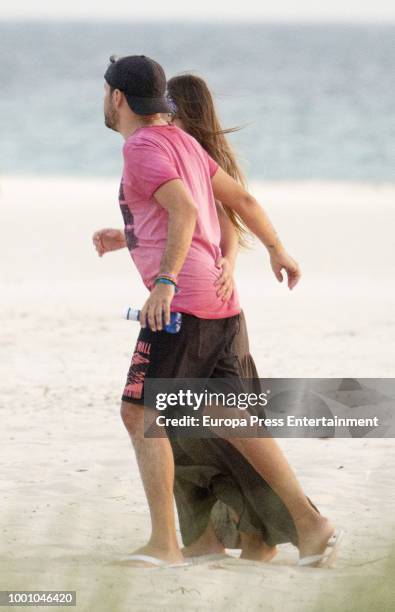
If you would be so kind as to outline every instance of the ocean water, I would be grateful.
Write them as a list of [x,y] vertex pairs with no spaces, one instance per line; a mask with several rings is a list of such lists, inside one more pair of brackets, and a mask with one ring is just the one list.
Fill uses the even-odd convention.
[[110,54],[147,54],[162,63],[168,76],[191,70],[207,79],[216,97],[218,110],[224,126],[244,126],[230,139],[249,178],[272,180],[316,179],[362,181],[394,181],[395,89],[395,25],[289,25],[245,24],[239,25],[160,23],[4,23],[0,24],[1,80],[0,109],[0,174],[104,176],[120,175],[122,138],[104,127],[102,105],[104,72]]

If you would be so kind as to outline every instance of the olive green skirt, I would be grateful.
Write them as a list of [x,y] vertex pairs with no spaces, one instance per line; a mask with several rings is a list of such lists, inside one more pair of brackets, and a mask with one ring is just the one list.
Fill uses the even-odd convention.
[[[297,535],[293,521],[285,505],[264,480],[238,451],[228,441],[217,438],[203,439],[172,438],[171,442],[175,461],[175,480],[174,491],[183,543],[188,546],[200,537],[206,529],[210,520],[218,537],[227,548],[238,548],[240,544],[240,532],[260,535],[270,547],[280,543],[290,542],[297,545]],[[239,330],[233,342],[233,349],[237,355],[242,377],[259,379],[255,364],[250,354],[247,330],[244,316],[241,312]]]

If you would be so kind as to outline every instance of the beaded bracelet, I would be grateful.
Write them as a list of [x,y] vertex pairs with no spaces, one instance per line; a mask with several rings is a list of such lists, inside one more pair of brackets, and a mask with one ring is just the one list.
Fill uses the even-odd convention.
[[158,277],[164,277],[174,281],[174,283],[177,283],[177,277],[175,274],[171,273],[164,272],[158,274]]
[[179,290],[175,282],[165,277],[160,276],[155,279],[154,284],[155,285],[160,283],[161,284],[165,284],[173,286],[175,290],[175,293],[178,293]]

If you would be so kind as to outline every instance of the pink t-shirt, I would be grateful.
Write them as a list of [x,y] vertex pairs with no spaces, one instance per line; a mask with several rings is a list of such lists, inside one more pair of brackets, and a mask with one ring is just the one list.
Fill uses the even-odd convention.
[[221,255],[220,246],[220,230],[211,180],[218,167],[216,163],[192,136],[174,125],[158,125],[139,128],[126,141],[123,148],[124,168],[119,197],[119,201],[125,224],[125,234],[129,251],[147,288],[151,289],[158,273],[167,238],[168,213],[154,198],[155,191],[162,185],[172,179],[181,179],[189,190],[197,208],[197,221],[190,249],[178,277],[179,292],[173,298],[170,310],[192,314],[201,318],[213,319],[230,317],[240,312],[236,289],[228,301],[224,302],[216,295],[217,289],[214,284],[220,272],[215,263]]

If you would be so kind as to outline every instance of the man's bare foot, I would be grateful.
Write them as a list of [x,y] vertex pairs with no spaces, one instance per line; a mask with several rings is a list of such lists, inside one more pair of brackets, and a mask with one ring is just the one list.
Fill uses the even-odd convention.
[[298,546],[300,559],[309,556],[321,554],[325,552],[329,539],[335,534],[335,529],[328,519],[317,513],[316,515],[310,516],[307,518],[302,518],[295,522],[298,535]]
[[276,545],[272,547],[267,545],[260,536],[249,534],[242,532],[241,537],[242,551],[241,549],[240,559],[252,560],[266,563],[272,560],[277,553]]
[[[185,561],[184,557],[180,549],[175,547],[171,548],[161,548],[150,543],[132,552],[127,556],[138,555],[143,555],[151,557],[170,565],[184,563]],[[121,564],[133,567],[153,567],[155,563],[146,562],[142,560],[124,560]]]
[[225,554],[225,549],[223,544],[219,541],[211,524],[209,523],[205,532],[189,546],[182,548],[183,557],[195,557],[210,554]]

